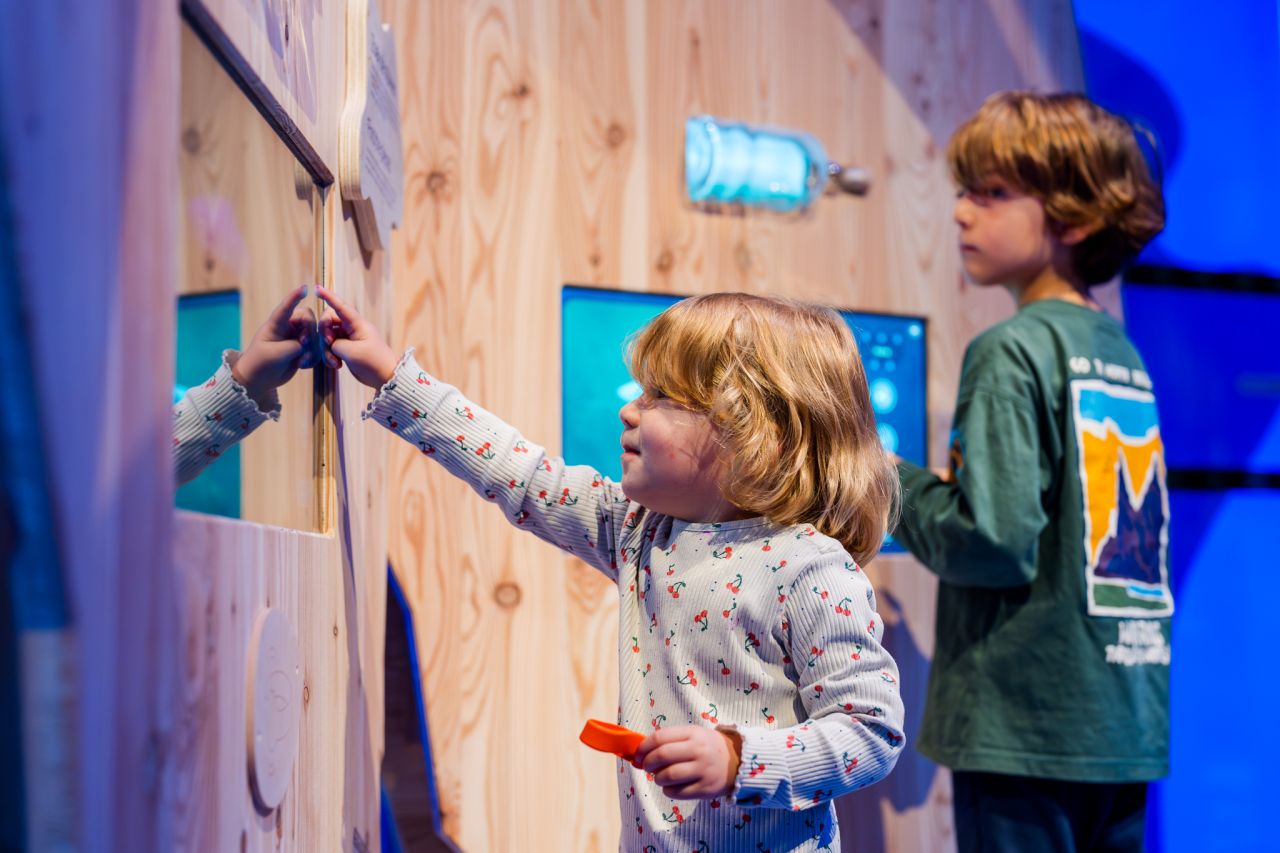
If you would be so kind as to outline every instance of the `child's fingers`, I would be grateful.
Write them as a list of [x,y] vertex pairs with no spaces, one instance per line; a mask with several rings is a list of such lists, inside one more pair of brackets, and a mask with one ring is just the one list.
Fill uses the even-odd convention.
[[677,741],[658,746],[647,753],[641,762],[645,771],[657,773],[672,766],[689,761],[696,757],[696,748],[687,741]]
[[664,788],[679,788],[700,781],[702,777],[700,767],[695,762],[684,761],[671,764],[654,773],[654,782]]
[[353,332],[360,321],[360,315],[333,293],[322,286],[317,286],[317,293],[333,310],[341,321],[345,329],[349,333]]
[[346,338],[337,338],[330,343],[328,350],[331,354],[345,363],[352,354],[353,343]]
[[315,348],[312,344],[312,334],[308,334],[304,332],[297,339],[301,349],[300,355],[297,361],[297,367],[300,369],[309,369],[314,366],[316,355]]
[[327,345],[331,345],[336,338],[341,327],[341,322],[331,309],[326,310],[320,321],[318,326],[322,334]]
[[308,349],[303,341],[295,339],[282,341],[277,344],[280,348],[279,352],[283,354],[285,363],[292,364],[296,362],[300,356],[304,355]]
[[307,294],[307,285],[300,285],[292,290],[273,310],[266,323],[280,335],[286,334],[289,328],[291,315]]
[[313,328],[316,324],[316,317],[315,313],[311,307],[306,305],[300,305],[293,310],[289,318],[289,322],[292,327],[296,329],[306,329]]
[[649,736],[638,746],[634,757],[636,765],[643,767],[649,755],[663,745],[681,739],[675,729],[659,729]]

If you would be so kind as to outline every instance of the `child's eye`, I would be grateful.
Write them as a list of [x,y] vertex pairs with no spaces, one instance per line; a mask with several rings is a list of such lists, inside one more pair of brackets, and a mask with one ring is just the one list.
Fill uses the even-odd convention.
[[957,198],[968,198],[975,203],[980,204],[984,202],[1009,199],[1014,196],[1009,188],[1001,184],[990,184],[971,187],[962,187],[957,190]]

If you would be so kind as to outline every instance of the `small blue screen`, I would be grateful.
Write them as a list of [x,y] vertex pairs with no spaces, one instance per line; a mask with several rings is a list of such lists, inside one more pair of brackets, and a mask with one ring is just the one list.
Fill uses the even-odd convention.
[[[681,298],[675,296],[568,286],[562,290],[562,413],[563,455],[572,464],[589,464],[615,481],[621,478],[619,408],[641,393],[625,363],[627,342],[652,319]],[[871,398],[881,439],[887,448],[909,460],[924,464],[927,450],[925,321],[918,317],[841,311],[857,342],[866,370]]]
[[[239,292],[231,291],[180,296],[178,300],[176,359],[174,402],[179,401],[189,388],[208,379],[219,367],[223,350],[241,346],[241,309]],[[195,479],[177,489],[175,503],[178,508],[239,519],[241,512],[240,450],[238,445],[227,449]]]

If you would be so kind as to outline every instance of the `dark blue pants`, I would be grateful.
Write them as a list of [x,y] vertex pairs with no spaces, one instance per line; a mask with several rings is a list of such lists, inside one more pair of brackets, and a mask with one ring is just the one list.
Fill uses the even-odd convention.
[[959,853],[1075,853],[1080,850],[1101,853],[1140,853],[1144,848],[1147,782],[1116,784],[1072,782],[977,772],[953,771],[954,810]]

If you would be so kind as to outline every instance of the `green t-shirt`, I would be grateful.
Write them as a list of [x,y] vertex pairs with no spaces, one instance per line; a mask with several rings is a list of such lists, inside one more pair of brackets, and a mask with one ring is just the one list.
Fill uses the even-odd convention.
[[1152,388],[1140,357],[1118,322],[1103,313],[1056,299],[1031,303],[972,341],[965,354],[951,440],[951,483],[905,461],[898,466],[903,488],[902,521],[894,535],[939,578],[935,649],[919,746],[920,752],[954,769],[1092,782],[1147,781],[1167,774],[1169,626],[1173,605],[1168,578],[1168,497],[1165,460]]

